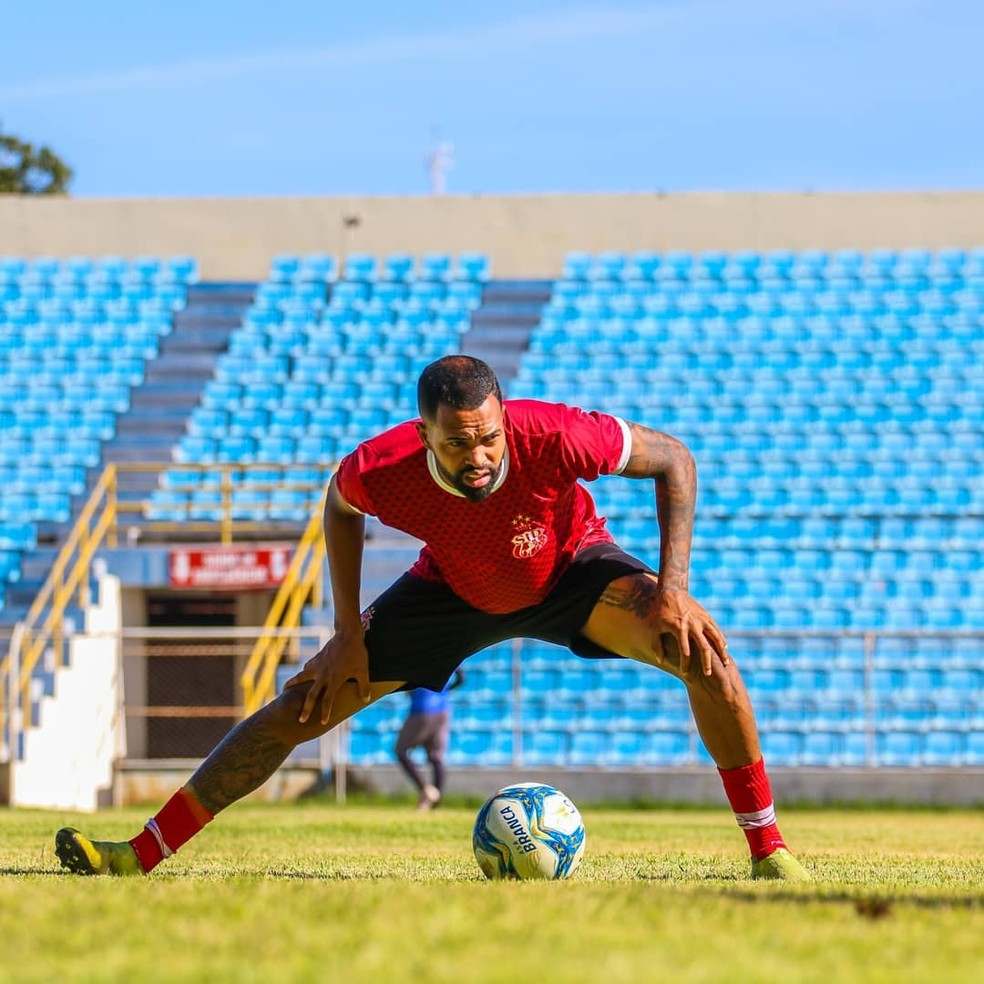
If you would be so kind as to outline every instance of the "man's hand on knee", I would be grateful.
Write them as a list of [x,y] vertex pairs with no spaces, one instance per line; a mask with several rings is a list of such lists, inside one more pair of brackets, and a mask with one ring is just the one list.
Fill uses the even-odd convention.
[[667,637],[673,640],[679,652],[679,668],[682,676],[689,676],[692,657],[696,655],[704,676],[712,675],[715,656],[726,667],[730,661],[725,636],[708,612],[685,590],[657,588],[651,616],[655,624],[656,636],[654,648]]
[[350,680],[355,683],[358,696],[363,704],[369,704],[371,696],[368,674],[368,655],[361,631],[353,633],[338,631],[321,651],[309,660],[301,671],[287,681],[285,687],[289,688],[307,682],[311,683],[297,721],[302,724],[307,723],[320,698],[321,705],[320,722],[324,726],[329,723],[335,697],[342,686]]

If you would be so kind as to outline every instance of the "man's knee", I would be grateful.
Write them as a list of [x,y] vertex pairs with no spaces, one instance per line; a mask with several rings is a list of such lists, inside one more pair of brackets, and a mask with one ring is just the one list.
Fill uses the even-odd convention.
[[698,659],[695,667],[692,660],[691,672],[685,682],[690,690],[698,690],[720,705],[736,712],[744,706],[746,699],[745,692],[738,669],[733,663],[725,666],[715,654],[712,660],[712,672],[708,675],[704,674]]
[[[278,739],[288,744],[295,745],[319,736],[329,729],[320,723],[319,713],[312,714],[308,721],[303,724],[298,720],[310,685],[302,683],[285,689],[272,701],[259,710],[256,715],[265,730]],[[316,708],[316,712],[320,712],[320,708]]]
[[685,676],[682,670],[682,658],[676,638],[670,634],[664,633],[661,638],[657,637],[657,644],[660,648],[660,660],[659,665],[683,679],[686,685],[691,688],[696,687],[728,705],[742,701],[743,690],[739,671],[733,662],[725,666],[717,654],[713,653],[711,665],[712,671],[710,675],[704,674],[701,654],[692,640],[688,671]]

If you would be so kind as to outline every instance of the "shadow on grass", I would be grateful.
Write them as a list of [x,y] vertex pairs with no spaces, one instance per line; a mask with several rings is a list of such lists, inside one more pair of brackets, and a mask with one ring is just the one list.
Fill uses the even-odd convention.
[[[757,891],[727,886],[716,889],[697,884],[690,890],[692,894],[712,897],[750,904],[760,904],[780,902],[805,905],[816,903],[841,904],[853,906],[859,914],[868,918],[880,918],[891,914],[892,907],[906,905],[927,909],[984,909],[984,893],[946,896],[910,894],[889,895],[883,892],[852,892],[841,890],[830,890],[822,888],[808,889],[800,885],[790,886],[776,883],[762,891]],[[666,881],[666,879],[639,874],[639,881]]]
[[[47,868],[11,867],[0,867],[0,877],[22,877],[26,876],[65,877],[72,877],[72,873],[66,870]],[[83,877],[77,875],[73,877]]]

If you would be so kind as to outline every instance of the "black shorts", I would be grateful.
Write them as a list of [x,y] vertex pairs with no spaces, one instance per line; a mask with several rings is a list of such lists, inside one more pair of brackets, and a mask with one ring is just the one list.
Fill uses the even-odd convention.
[[407,572],[368,607],[363,615],[369,662],[369,676],[372,681],[406,681],[406,689],[421,687],[440,692],[460,664],[471,655],[497,643],[514,638],[532,638],[564,646],[585,658],[620,658],[615,654],[597,645],[579,634],[605,588],[614,579],[641,572],[655,573],[648,566],[610,542],[586,548],[578,554],[542,603],[505,614],[489,614],[467,604],[444,584],[425,580]]

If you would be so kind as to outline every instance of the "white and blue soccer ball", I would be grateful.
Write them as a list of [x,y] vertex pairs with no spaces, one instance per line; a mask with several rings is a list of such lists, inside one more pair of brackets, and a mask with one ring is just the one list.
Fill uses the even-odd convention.
[[473,849],[480,868],[488,879],[563,879],[571,877],[580,865],[585,845],[585,828],[578,809],[566,795],[552,786],[539,783],[520,783],[502,788],[482,806],[476,818],[473,835]]

